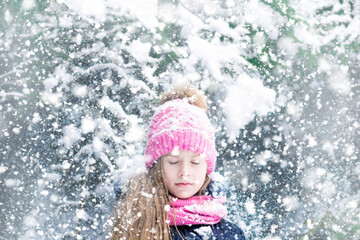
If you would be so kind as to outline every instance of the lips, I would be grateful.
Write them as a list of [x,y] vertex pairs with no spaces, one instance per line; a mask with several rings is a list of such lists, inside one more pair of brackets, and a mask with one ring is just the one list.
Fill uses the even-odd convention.
[[176,183],[175,185],[179,187],[184,187],[184,188],[189,186],[193,184],[189,183]]

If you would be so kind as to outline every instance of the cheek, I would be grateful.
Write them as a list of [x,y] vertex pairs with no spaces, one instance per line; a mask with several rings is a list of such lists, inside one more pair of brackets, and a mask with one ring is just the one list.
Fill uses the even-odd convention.
[[165,166],[163,168],[163,175],[164,181],[166,184],[171,180],[171,176],[175,175],[174,174],[171,168],[169,168]]
[[207,173],[207,163],[205,162],[206,163],[202,166],[201,171],[202,175],[204,175],[204,177]]
[[195,172],[198,173],[195,175],[199,176],[197,178],[200,185],[201,183],[201,186],[204,182],[206,178],[207,172],[207,165],[205,165],[203,166]]

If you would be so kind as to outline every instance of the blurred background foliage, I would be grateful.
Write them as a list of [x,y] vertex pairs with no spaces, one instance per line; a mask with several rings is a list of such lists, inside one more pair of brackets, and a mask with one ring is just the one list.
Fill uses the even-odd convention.
[[[229,180],[232,195],[229,200],[230,218],[244,229],[248,239],[359,239],[359,191],[360,187],[359,142],[359,27],[360,4],[355,1],[336,0],[326,1],[249,1],[211,0],[195,2],[184,0],[134,1],[130,2],[105,0],[79,1],[2,0],[0,5],[0,173],[1,239],[97,239],[104,235],[106,218],[110,212],[115,198],[112,192],[114,182],[128,175],[129,169],[140,169],[146,133],[144,132],[157,102],[157,95],[174,83],[185,79],[207,93],[210,100],[210,116],[217,129],[218,158],[217,170]],[[230,89],[243,80],[250,81],[241,86],[247,90],[257,80],[277,94],[271,110],[246,112],[251,119],[239,129],[228,124],[229,114],[237,105],[227,106]],[[262,99],[261,92],[255,89],[253,100]],[[252,104],[239,101],[239,106]]]

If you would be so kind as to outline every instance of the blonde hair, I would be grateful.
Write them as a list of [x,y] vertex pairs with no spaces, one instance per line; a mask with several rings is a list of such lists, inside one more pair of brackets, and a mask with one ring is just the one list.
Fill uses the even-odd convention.
[[169,204],[169,196],[166,190],[162,176],[161,164],[154,164],[154,166],[146,173],[141,174],[129,180],[128,185],[128,190],[125,196],[120,196],[115,206],[111,220],[114,221],[110,239],[113,240],[125,239],[123,240],[142,239],[160,239],[169,240],[169,234],[163,234],[170,231],[169,225],[167,222],[168,216],[168,212],[165,211],[164,207]]
[[[166,205],[170,206],[170,196],[163,179],[162,166],[162,159],[159,159],[148,172],[139,175],[129,180],[128,185],[128,191],[124,196],[120,196],[114,208],[113,213],[110,219],[112,223],[112,228],[108,237],[111,240],[135,240],[160,239],[167,240],[171,239],[171,230],[168,219],[169,219],[169,212],[164,209]],[[207,175],[204,183],[196,195],[203,195],[205,192],[207,187],[211,180]],[[178,230],[175,224],[176,231]]]

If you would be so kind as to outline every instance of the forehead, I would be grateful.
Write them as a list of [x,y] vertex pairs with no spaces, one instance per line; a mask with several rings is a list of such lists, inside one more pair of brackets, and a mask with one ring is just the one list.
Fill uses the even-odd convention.
[[165,157],[169,156],[178,157],[198,157],[201,155],[197,153],[192,151],[180,150],[173,150],[173,151],[168,153],[164,155]]

